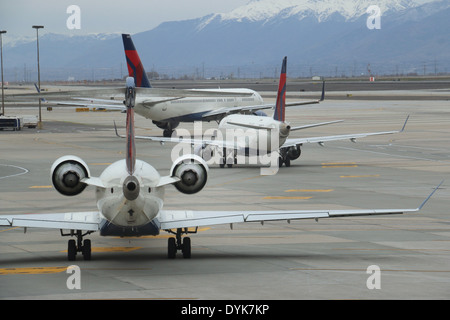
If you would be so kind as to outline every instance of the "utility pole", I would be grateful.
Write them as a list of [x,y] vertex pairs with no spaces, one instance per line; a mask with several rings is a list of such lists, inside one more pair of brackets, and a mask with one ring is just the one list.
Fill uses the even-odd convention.
[[[37,41],[37,56],[38,74],[38,84],[39,94],[40,92],[40,73],[39,54],[39,41],[38,30],[42,28],[44,28],[44,26],[33,25],[32,28],[36,29]],[[41,100],[39,96],[39,115],[38,128],[41,129],[42,129],[42,121],[41,104]]]
[[3,57],[2,40],[2,34],[4,34],[8,32],[5,30],[1,30],[0,33],[0,47],[1,65],[1,73],[2,91],[2,115],[6,114],[5,113],[4,102],[4,86],[3,69]]

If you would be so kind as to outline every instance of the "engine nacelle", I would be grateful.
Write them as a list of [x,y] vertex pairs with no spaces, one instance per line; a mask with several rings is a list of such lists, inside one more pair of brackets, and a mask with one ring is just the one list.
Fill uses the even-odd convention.
[[264,112],[260,110],[258,110],[252,113],[257,116],[262,116],[267,117],[267,114]]
[[296,146],[289,147],[287,153],[287,158],[291,160],[295,160],[300,157],[301,153],[301,149],[300,145],[296,145]]
[[86,184],[81,182],[82,179],[90,177],[90,173],[87,164],[83,160],[78,157],[69,155],[70,156],[64,156],[56,160],[53,164],[51,170],[51,178],[53,185],[58,192],[64,195],[69,196],[74,196],[79,194],[86,188]]
[[199,156],[190,154],[191,155],[186,155],[179,158],[174,162],[170,171],[171,176],[174,176],[180,178],[180,180],[173,185],[181,192],[187,194],[193,194],[198,192],[203,189],[207,181],[207,177],[209,169],[205,161]]
[[176,121],[164,122],[156,121],[152,121],[152,123],[156,125],[158,128],[162,129],[166,129],[171,130],[177,128],[179,124],[180,123]]

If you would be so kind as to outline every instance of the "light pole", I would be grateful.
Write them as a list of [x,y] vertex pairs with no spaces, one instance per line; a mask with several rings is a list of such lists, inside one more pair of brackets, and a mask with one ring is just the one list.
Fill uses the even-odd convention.
[[2,115],[6,114],[5,113],[4,104],[4,86],[3,69],[3,65],[2,40],[2,34],[7,33],[7,31],[5,30],[0,30],[0,47],[1,65],[1,73],[2,91]]
[[[40,74],[39,55],[39,43],[38,30],[45,27],[44,26],[34,25],[33,25],[32,28],[36,29],[37,41],[37,56],[38,74],[38,83],[39,93],[40,91]],[[42,129],[42,123],[41,104],[41,100],[39,96],[39,115],[38,128],[41,129]]]

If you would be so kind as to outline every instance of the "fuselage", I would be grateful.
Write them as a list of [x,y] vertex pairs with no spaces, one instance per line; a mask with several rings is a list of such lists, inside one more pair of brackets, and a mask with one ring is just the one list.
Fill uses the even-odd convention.
[[271,117],[234,114],[236,115],[229,115],[221,120],[218,127],[222,134],[224,139],[228,141],[232,139],[236,142],[237,147],[241,149],[256,149],[260,151],[265,151],[269,152],[276,151],[283,145],[289,135],[290,127],[287,123],[275,120]]
[[120,160],[107,167],[100,176],[102,182],[107,188],[97,187],[96,192],[97,206],[101,214],[105,220],[117,227],[126,228],[132,228],[147,225],[155,219],[163,206],[164,192],[164,187],[157,187],[160,179],[159,173],[149,164],[140,160],[136,160],[135,171],[133,175],[138,181],[137,187],[139,188],[136,199],[132,200],[127,199],[124,192],[126,187],[125,180],[130,176],[127,169],[125,160]]
[[[202,116],[211,111],[226,108],[257,105],[263,103],[263,99],[256,91],[248,89],[215,89],[207,90],[203,90],[218,93],[220,95],[207,97],[209,96],[186,97],[170,101],[158,103],[154,105],[146,104],[145,102],[154,99],[164,100],[168,97],[147,97],[138,95],[136,98],[135,112],[144,117],[156,121],[171,121],[184,122],[203,121]],[[236,93],[236,96],[231,95],[231,93]],[[220,93],[225,93],[221,97]],[[241,96],[245,94],[248,96]]]

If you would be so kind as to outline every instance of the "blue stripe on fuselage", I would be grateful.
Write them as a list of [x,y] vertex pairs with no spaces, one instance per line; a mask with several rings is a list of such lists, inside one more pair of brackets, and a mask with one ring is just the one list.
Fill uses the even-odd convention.
[[178,122],[186,122],[203,121],[203,115],[211,111],[210,109],[209,111],[205,111],[196,113],[187,114],[182,116],[169,118],[161,120],[158,120],[158,122],[171,122],[169,121]]

